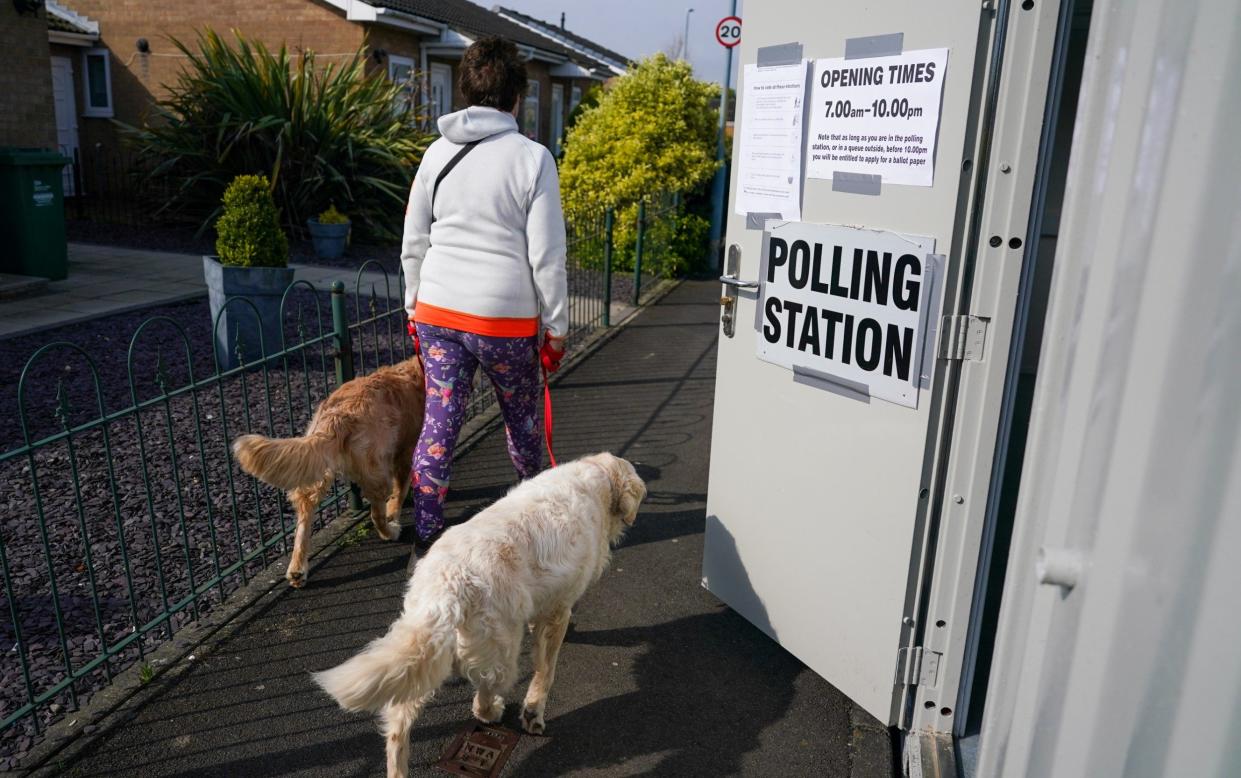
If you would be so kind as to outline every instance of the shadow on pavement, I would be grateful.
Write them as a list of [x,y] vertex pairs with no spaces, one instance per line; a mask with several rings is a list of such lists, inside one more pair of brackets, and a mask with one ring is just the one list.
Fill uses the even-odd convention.
[[[792,682],[801,670],[791,657],[772,663],[770,642],[730,611],[722,610],[647,626],[570,633],[566,641],[575,646],[611,646],[640,650],[632,671],[637,689],[605,698],[555,717],[549,724],[547,743],[527,757],[512,774],[526,776],[562,775],[590,768],[611,768],[623,764],[651,775],[686,776],[719,776],[743,774],[744,755],[759,747],[763,730],[786,713],[794,692]],[[751,681],[755,665],[765,666],[761,684]]]
[[[547,710],[547,737],[522,736],[503,774],[507,776],[850,776],[854,708],[847,699],[756,628],[701,588],[701,570],[715,370],[716,283],[687,283],[646,311],[555,387],[557,453],[562,461],[607,449],[635,461],[650,490],[639,520],[613,558],[611,566],[575,609]],[[336,665],[386,629],[400,609],[409,545],[370,539],[341,547],[312,569],[307,588],[282,594],[246,615],[235,633],[217,640],[181,678],[171,682],[73,766],[71,775],[147,778],[174,776],[383,776],[383,743],[372,717],[342,712],[310,682],[309,673]],[[490,435],[455,464],[449,521],[463,521],[504,493],[515,479],[501,433]],[[448,742],[469,720],[470,685],[456,680],[444,686],[415,725],[411,737],[411,775],[442,775],[433,768]],[[509,699],[503,724],[514,730],[529,671],[528,653],[521,658],[523,678]]]

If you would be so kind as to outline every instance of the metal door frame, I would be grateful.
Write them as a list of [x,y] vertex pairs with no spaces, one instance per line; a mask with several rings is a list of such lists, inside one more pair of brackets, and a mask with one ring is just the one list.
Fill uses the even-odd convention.
[[948,377],[956,381],[941,412],[935,454],[929,465],[933,473],[927,534],[913,592],[909,653],[922,659],[917,673],[908,673],[901,723],[914,733],[937,734],[941,741],[954,730],[981,550],[998,447],[1007,439],[999,433],[1010,401],[1007,386],[1021,365],[1012,352],[1014,334],[1024,323],[1022,286],[1029,283],[1037,242],[1029,239],[1042,157],[1050,86],[1061,21],[1072,1],[1024,3],[1000,0],[997,7],[987,112],[981,124],[979,193],[969,231],[972,244],[963,267],[954,311],[984,318],[987,323],[983,359],[954,363]]

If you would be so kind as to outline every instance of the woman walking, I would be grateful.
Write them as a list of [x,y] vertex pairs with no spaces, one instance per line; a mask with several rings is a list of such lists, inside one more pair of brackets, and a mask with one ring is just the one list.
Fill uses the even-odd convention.
[[564,225],[557,172],[549,150],[519,133],[515,116],[527,83],[524,65],[513,43],[495,37],[478,40],[465,51],[460,66],[460,85],[469,107],[438,119],[439,138],[427,150],[412,187],[405,217],[401,259],[406,279],[405,300],[411,331],[424,359],[427,397],[423,428],[412,462],[416,532],[422,544],[430,544],[444,527],[443,507],[448,491],[453,453],[477,370],[480,366],[494,387],[506,428],[509,454],[520,478],[530,477],[541,469],[542,439],[537,413],[541,391],[540,360],[549,371],[559,367],[567,325]]

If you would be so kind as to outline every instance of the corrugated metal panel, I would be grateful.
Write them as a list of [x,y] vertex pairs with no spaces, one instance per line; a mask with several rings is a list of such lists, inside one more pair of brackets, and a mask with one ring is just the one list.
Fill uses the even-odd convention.
[[[1095,7],[1025,470],[981,744],[980,776],[1236,776],[1241,772],[1241,623],[1236,603],[1241,577],[1241,370],[1241,158],[1236,139],[1241,120],[1241,18],[1234,0],[1106,0]],[[1054,559],[1083,560],[1075,587],[1056,586],[1074,571],[1052,571],[1040,585],[1035,575],[1040,551]]]

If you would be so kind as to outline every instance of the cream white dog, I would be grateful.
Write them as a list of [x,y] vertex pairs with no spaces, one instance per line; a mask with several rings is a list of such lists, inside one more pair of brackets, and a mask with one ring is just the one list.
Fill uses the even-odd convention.
[[525,697],[521,720],[525,731],[540,735],[545,729],[544,711],[573,605],[608,566],[611,548],[634,521],[647,489],[628,461],[604,452],[553,468],[521,484],[466,523],[447,530],[417,564],[405,596],[402,614],[386,633],[345,663],[313,677],[347,711],[382,711],[389,778],[407,776],[409,731],[426,701],[456,669],[477,687],[472,712],[482,722],[496,722],[504,711],[504,697],[515,683],[523,628],[528,624],[533,634],[533,677]]

